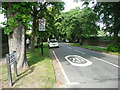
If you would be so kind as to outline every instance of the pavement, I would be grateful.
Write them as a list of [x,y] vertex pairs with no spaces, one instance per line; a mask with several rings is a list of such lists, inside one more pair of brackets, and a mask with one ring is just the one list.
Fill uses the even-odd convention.
[[51,49],[50,51],[50,55],[52,59],[52,64],[54,68],[55,76],[56,82],[54,86],[54,88],[68,88],[70,87],[63,82],[65,82],[65,78],[62,72],[62,70],[59,64],[59,63],[56,59],[56,58],[53,53]]
[[59,46],[59,48],[52,48],[51,50],[55,58],[59,64],[60,67],[62,72],[65,79],[64,84],[68,85],[69,88],[110,88],[113,90],[116,88],[120,88],[118,87],[120,79],[118,72],[120,65],[118,61],[118,56],[114,56],[103,53],[90,50],[82,48],[69,45],[64,43],[60,43]]

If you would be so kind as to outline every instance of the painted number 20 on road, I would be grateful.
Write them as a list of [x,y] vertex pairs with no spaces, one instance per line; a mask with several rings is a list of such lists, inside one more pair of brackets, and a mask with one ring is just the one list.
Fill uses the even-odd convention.
[[76,55],[69,55],[65,57],[65,58],[70,64],[75,66],[79,66],[83,67],[92,65],[92,62],[80,56]]

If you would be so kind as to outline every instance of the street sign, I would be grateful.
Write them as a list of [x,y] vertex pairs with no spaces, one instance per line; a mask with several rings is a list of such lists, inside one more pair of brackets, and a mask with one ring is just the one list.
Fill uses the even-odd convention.
[[11,73],[12,69],[11,71],[11,65],[14,64],[14,68],[15,76],[18,76],[17,71],[17,60],[16,62],[17,58],[16,51],[15,51],[11,54],[7,54],[6,57],[7,66],[8,72],[8,78],[10,87],[13,85],[12,80],[12,71]]
[[39,31],[45,31],[45,26],[46,20],[44,19],[39,19]]

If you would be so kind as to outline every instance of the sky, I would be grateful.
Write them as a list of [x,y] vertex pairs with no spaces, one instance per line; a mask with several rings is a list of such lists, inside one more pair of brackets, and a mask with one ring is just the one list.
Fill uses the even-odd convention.
[[[73,0],[63,0],[65,3],[65,8],[64,12],[68,11],[75,8],[76,7],[80,7],[80,9],[84,8],[82,6],[83,3],[79,1],[80,2],[76,2]],[[89,7],[93,7],[97,2],[96,0],[92,0],[89,2]],[[92,2],[94,1],[94,5]]]
[[65,10],[62,12],[65,12],[75,8],[76,7],[81,7],[82,5],[82,3],[80,2],[74,2],[74,0],[63,0],[65,3]]
[[3,14],[0,14],[0,22],[1,22],[5,21],[4,16]]

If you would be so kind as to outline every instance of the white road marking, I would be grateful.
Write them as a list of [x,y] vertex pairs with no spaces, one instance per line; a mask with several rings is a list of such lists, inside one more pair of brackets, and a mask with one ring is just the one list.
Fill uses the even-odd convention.
[[107,61],[96,57],[92,57],[94,58],[101,61],[111,65],[116,67],[119,68],[120,68],[120,66],[117,65]]
[[[92,65],[92,62],[80,56],[76,55],[69,55],[64,58],[70,63],[70,64],[75,66],[79,66],[83,67]],[[82,62],[80,63],[76,63],[73,61],[75,61]],[[85,62],[85,63],[81,63],[83,62]],[[71,57],[71,61],[70,59]]]
[[59,64],[64,76],[65,76],[65,78],[67,82],[66,84],[70,85],[73,84],[79,84],[79,82],[70,82],[70,81],[67,76],[61,64],[54,51],[52,51],[55,57]]
[[75,51],[80,53],[85,54],[84,52],[79,51],[75,49]]
[[69,49],[73,49],[71,47],[67,47]]

